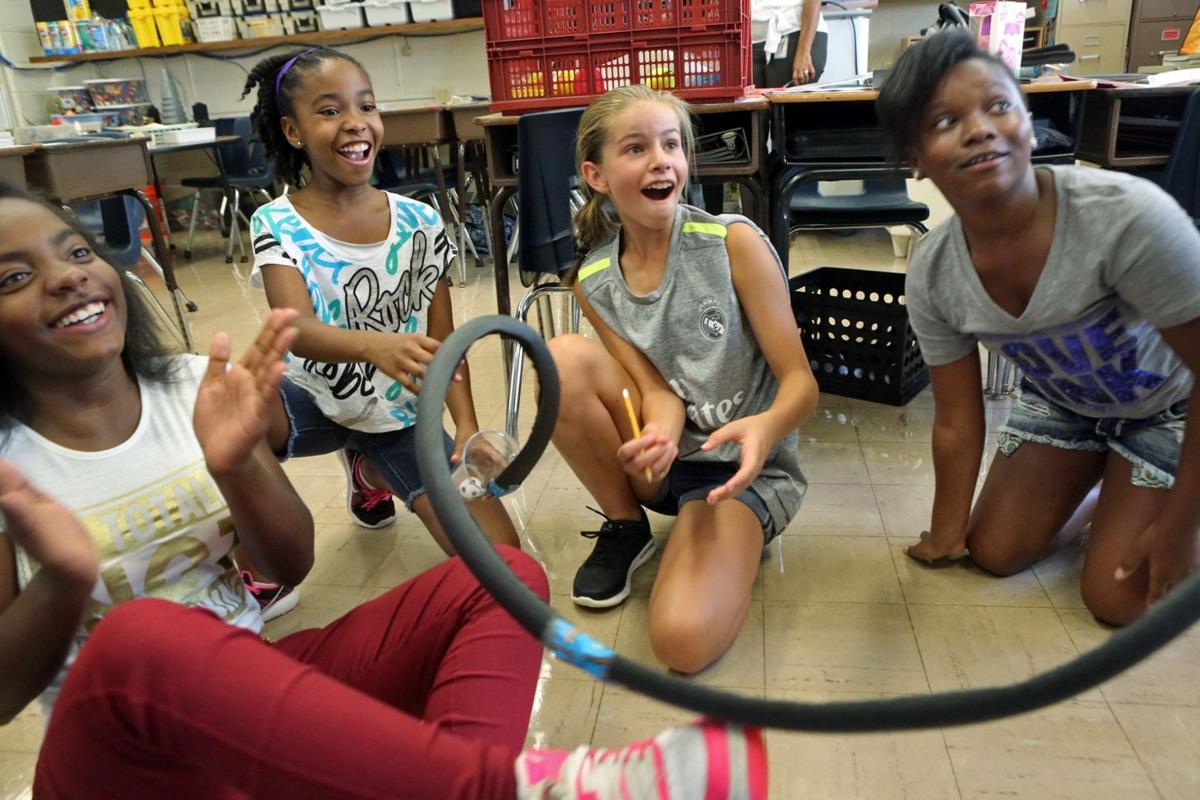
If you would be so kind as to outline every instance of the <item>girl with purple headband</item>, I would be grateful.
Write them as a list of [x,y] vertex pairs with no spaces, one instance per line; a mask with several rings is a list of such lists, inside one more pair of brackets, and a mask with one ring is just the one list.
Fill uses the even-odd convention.
[[[453,551],[432,510],[417,468],[413,443],[419,382],[439,343],[453,331],[453,313],[445,273],[458,253],[435,208],[410,198],[377,189],[371,183],[384,132],[369,77],[356,61],[333,49],[315,48],[265,59],[252,69],[243,94],[258,87],[252,122],[280,176],[296,190],[258,209],[251,223],[255,255],[252,282],[265,288],[271,307],[299,311],[298,337],[290,355],[284,392],[292,433],[282,455],[299,457],[338,452],[348,475],[347,504],[352,519],[361,527],[380,528],[395,520],[394,494],[414,513],[448,554]],[[457,462],[468,438],[479,430],[465,361],[446,402],[456,430],[445,438],[446,458]],[[471,500],[469,507],[490,540],[519,547],[519,538],[501,502],[493,496]]]

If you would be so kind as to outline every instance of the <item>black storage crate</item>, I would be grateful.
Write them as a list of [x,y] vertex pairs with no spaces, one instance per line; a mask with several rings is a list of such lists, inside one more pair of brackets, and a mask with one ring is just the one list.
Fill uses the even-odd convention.
[[791,304],[813,372],[823,392],[894,405],[904,405],[929,384],[929,375],[909,320],[905,303],[903,274],[845,268],[823,267],[790,279]]

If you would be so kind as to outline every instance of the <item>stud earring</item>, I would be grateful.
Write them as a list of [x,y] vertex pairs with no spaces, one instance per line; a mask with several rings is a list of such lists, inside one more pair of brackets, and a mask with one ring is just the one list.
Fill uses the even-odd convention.
[[293,141],[289,142],[293,147],[297,149],[301,149],[303,146],[301,142],[297,141]]

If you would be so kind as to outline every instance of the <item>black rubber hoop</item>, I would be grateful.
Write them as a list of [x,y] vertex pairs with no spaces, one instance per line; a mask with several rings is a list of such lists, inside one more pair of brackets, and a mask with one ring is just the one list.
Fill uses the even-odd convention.
[[557,417],[559,382],[552,358],[542,338],[534,330],[508,316],[485,316],[466,323],[443,342],[425,376],[419,401],[416,428],[418,465],[437,517],[463,560],[504,609],[554,653],[602,680],[612,680],[658,700],[740,724],[823,732],[861,732],[944,727],[993,720],[1034,710],[1066,699],[1094,687],[1143,660],[1182,633],[1200,617],[1200,572],[1196,572],[1136,622],[1112,634],[1104,644],[1055,668],[1023,681],[1003,686],[879,700],[807,703],[750,698],[698,685],[627,660],[564,621],[511,573],[471,516],[451,480],[443,449],[442,413],[454,370],[475,340],[498,332],[526,349],[537,372],[540,388],[537,415],[530,438],[513,462],[495,482],[503,488],[515,487],[526,477],[549,442]]

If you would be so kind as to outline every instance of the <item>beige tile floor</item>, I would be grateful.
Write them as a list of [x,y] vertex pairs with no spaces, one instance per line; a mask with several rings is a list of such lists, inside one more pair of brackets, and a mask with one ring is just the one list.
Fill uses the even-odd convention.
[[[931,398],[926,391],[903,410],[829,395],[801,430],[803,458],[811,483],[805,507],[765,558],[746,624],[729,653],[694,680],[751,696],[806,702],[884,697],[977,687],[1023,679],[1095,646],[1109,634],[1083,610],[1077,586],[1081,550],[1074,546],[1022,575],[998,581],[965,564],[935,571],[913,564],[898,549],[925,526],[932,494],[930,455]],[[995,723],[946,730],[852,736],[769,732],[772,797],[805,799],[980,798],[1186,800],[1200,796],[1200,632],[1194,632],[1129,673],[1066,704]],[[367,533],[347,521],[342,474],[333,456],[290,463],[286,468],[317,517],[317,565],[303,586],[300,608],[268,626],[274,637],[328,620],[440,561],[442,555],[413,517],[403,516],[391,528]],[[605,613],[574,608],[568,595],[573,572],[591,547],[577,532],[597,527],[586,497],[557,454],[550,450],[522,489],[523,545],[541,560],[550,576],[554,608],[621,653],[654,663],[645,634],[646,603],[657,563],[638,572],[631,601]],[[597,684],[575,668],[548,659],[544,662],[528,739],[539,746],[619,745],[693,716],[613,685]],[[222,328],[244,345],[265,302],[224,264],[213,241],[198,251],[207,257],[180,269],[181,281],[201,307],[191,321],[200,343]],[[792,270],[826,264],[902,270],[885,232],[861,232],[845,240],[829,234],[802,237],[793,244]],[[0,731],[0,797],[17,797],[28,785],[43,726],[39,713],[31,711]],[[503,387],[498,345],[488,342],[470,355],[480,421],[486,426],[503,426]],[[490,271],[472,268],[469,286],[452,290],[457,320],[494,310]],[[991,428],[1003,422],[1004,402],[989,404]],[[657,536],[665,538],[670,522],[655,518]]]

